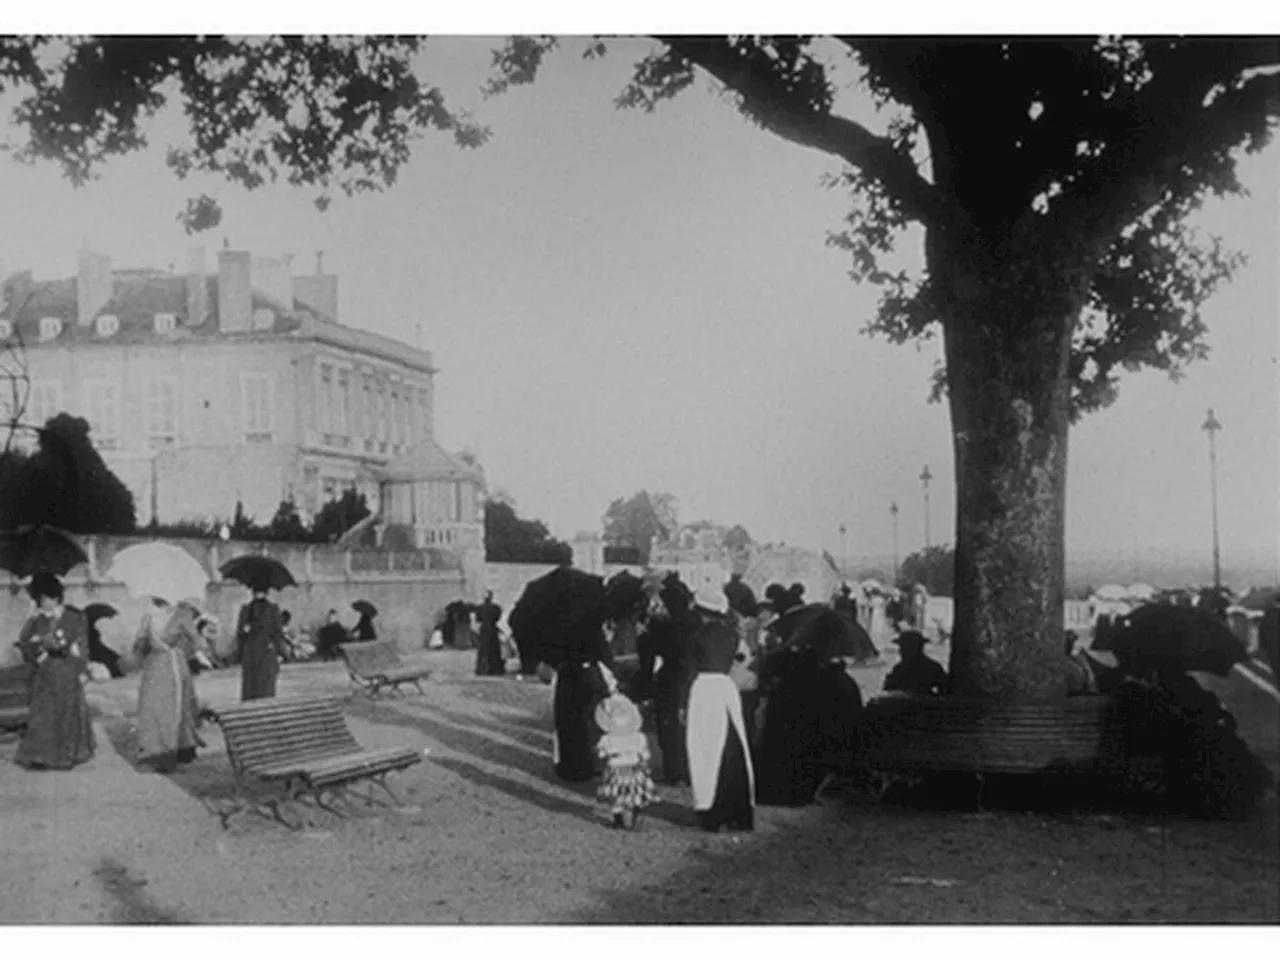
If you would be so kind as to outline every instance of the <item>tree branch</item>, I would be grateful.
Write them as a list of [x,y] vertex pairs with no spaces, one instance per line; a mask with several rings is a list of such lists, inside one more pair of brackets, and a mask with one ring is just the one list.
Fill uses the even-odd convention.
[[1185,163],[1187,155],[1193,151],[1200,157],[1231,149],[1251,139],[1265,139],[1271,126],[1280,118],[1280,72],[1255,76],[1238,87],[1224,91],[1208,107],[1190,106],[1183,112],[1181,120],[1150,125],[1147,132],[1127,151],[1122,161],[1094,180],[1088,189],[1079,192],[1074,200],[1090,211],[1102,233],[1112,234],[1132,218],[1135,207],[1149,207],[1171,182],[1172,178],[1166,175],[1169,168]]
[[661,42],[741,96],[741,110],[772,133],[791,142],[837,156],[883,185],[909,218],[933,228],[949,220],[951,209],[942,193],[921,176],[912,158],[897,151],[889,139],[877,136],[855,121],[836,115],[780,82],[777,77],[751,66],[724,39],[680,36],[657,36]]

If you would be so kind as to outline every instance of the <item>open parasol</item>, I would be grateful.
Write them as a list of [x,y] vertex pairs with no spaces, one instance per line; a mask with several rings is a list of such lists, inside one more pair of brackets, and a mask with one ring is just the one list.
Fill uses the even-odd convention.
[[373,618],[377,616],[378,611],[375,605],[368,600],[360,599],[355,601],[351,604],[351,608],[361,615]]
[[280,561],[272,557],[254,554],[235,557],[222,564],[219,571],[223,579],[238,581],[253,590],[282,589],[296,585],[296,581],[287,567]]
[[1249,657],[1244,643],[1221,621],[1205,611],[1162,604],[1150,604],[1137,609],[1122,620],[1119,630],[1111,636],[1108,648],[1119,660],[1174,665],[1184,670],[1207,672],[1226,677],[1235,664],[1246,661]]
[[622,570],[607,581],[605,586],[610,618],[620,619],[636,615],[644,610],[648,603],[644,582],[638,577],[626,570]]
[[25,577],[44,572],[63,578],[74,567],[87,561],[87,555],[73,536],[61,529],[42,524],[18,526],[15,530],[0,532],[0,569],[7,570],[18,577]]
[[118,610],[112,605],[105,603],[93,603],[88,605],[84,608],[83,612],[89,624],[93,624],[103,619],[115,618],[118,614]]
[[187,599],[203,599],[210,579],[203,568],[186,550],[161,542],[146,542],[126,548],[114,556],[108,576],[112,579],[123,582],[133,596],[141,598],[159,598],[174,604]]
[[575,658],[594,659],[603,645],[602,627],[608,611],[606,591],[602,578],[570,567],[558,567],[550,572],[528,583],[512,610],[508,621],[513,633],[527,638],[538,660],[557,668],[567,660]]
[[770,626],[786,644],[793,647],[810,649],[822,659],[837,657],[849,657],[861,661],[876,657],[878,652],[867,632],[850,617],[839,613],[827,605],[814,603],[791,609]]

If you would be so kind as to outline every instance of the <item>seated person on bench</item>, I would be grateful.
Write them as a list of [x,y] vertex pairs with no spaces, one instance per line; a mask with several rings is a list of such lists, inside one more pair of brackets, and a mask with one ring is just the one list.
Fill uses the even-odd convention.
[[928,695],[950,693],[951,681],[946,669],[924,654],[924,646],[928,642],[926,637],[917,631],[905,631],[898,635],[893,642],[900,647],[902,659],[885,678],[884,687],[885,692],[903,692]]

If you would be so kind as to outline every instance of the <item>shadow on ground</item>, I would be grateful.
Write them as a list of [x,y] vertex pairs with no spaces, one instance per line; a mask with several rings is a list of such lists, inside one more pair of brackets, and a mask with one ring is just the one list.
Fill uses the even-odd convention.
[[136,877],[122,864],[111,858],[102,858],[92,874],[99,883],[111,902],[111,913],[109,922],[128,925],[167,925],[188,923],[180,913],[160,907],[146,891],[147,881]]
[[[686,854],[684,866],[660,880],[605,892],[596,905],[566,920],[571,923],[613,924],[1132,923],[1276,922],[1280,917],[1275,808],[1247,822],[1220,823],[1180,820],[1162,824],[1108,817],[1052,817],[1007,813],[955,814],[823,802],[816,810],[762,813],[778,825],[751,835],[718,835]],[[1000,864],[992,862],[992,851],[999,849]]]

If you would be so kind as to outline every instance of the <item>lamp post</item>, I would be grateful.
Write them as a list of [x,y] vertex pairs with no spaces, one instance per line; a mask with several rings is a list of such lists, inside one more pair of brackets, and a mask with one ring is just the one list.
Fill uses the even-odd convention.
[[930,548],[931,544],[930,525],[930,511],[929,484],[933,477],[926,463],[919,478],[923,484],[924,507],[925,543],[926,550]]
[[1213,568],[1215,592],[1221,588],[1221,580],[1216,479],[1216,456],[1215,437],[1217,432],[1222,429],[1222,425],[1216,420],[1213,409],[1209,408],[1205,421],[1202,425],[1202,429],[1208,433],[1211,474],[1212,543]]
[[890,585],[896,587],[898,579],[898,558],[899,554],[898,535],[898,520],[899,508],[895,501],[891,503],[889,510],[892,518],[893,544],[893,571],[892,569],[893,583]]
[[846,524],[842,521],[838,528],[841,538],[840,574],[842,578],[846,575],[845,570],[847,563],[847,538],[846,540],[847,529]]

